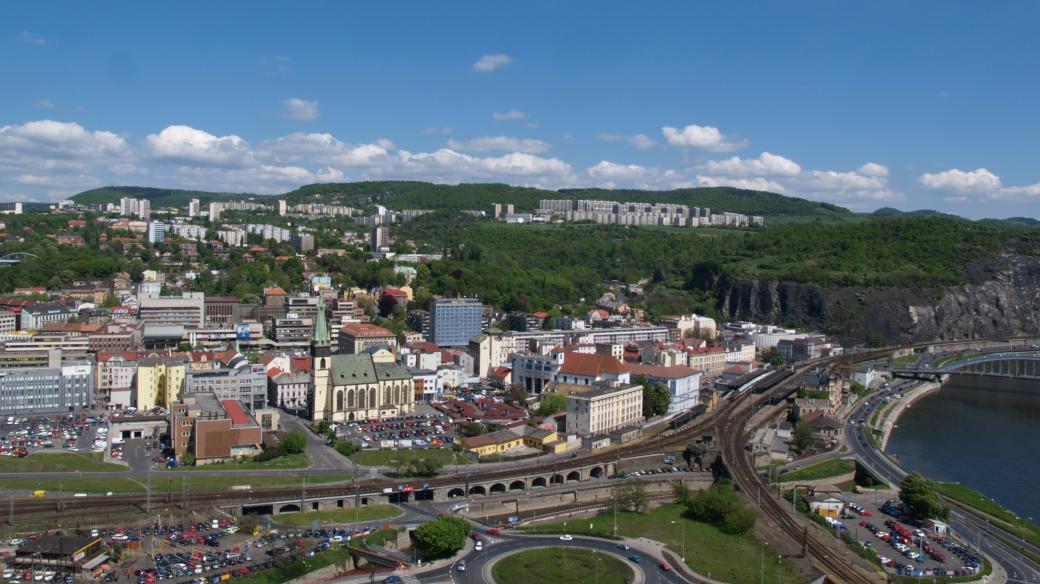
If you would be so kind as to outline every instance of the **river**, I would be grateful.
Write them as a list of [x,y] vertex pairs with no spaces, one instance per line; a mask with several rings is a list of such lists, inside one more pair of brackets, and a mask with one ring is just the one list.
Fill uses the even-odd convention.
[[938,391],[917,401],[900,417],[887,445],[887,452],[896,456],[907,470],[917,470],[938,481],[963,483],[989,496],[1019,515],[1040,521],[1040,387],[1040,382],[999,378],[954,375]]

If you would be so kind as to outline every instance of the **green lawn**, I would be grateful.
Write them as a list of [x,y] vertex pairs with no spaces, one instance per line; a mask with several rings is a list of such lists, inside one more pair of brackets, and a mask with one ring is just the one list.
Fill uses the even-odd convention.
[[499,584],[526,584],[534,582],[541,584],[626,584],[634,580],[634,572],[625,562],[609,554],[596,553],[592,550],[572,547],[552,547],[528,550],[513,554],[501,559],[494,565],[492,573],[495,581]]
[[855,461],[850,459],[834,459],[819,463],[797,470],[791,471],[778,476],[782,482],[802,481],[817,480],[846,474],[855,470]]
[[57,497],[60,491],[68,496],[74,493],[103,494],[107,492],[120,493],[129,493],[146,492],[145,484],[129,478],[114,477],[110,478],[87,478],[83,479],[65,478],[26,479],[22,478],[0,478],[0,489],[6,489],[32,491],[38,489],[46,489],[48,497]]
[[[758,561],[748,561],[760,556],[760,543],[754,537],[724,534],[713,526],[681,517],[683,506],[678,504],[666,504],[643,513],[617,512],[618,535],[632,537],[645,537],[663,542],[674,553],[685,556],[687,565],[695,571],[711,578],[736,584],[760,582],[760,567]],[[572,519],[567,522],[559,522],[536,525],[523,530],[544,533],[565,533],[603,537],[610,537],[613,531],[613,514],[608,512],[592,518]],[[780,582],[797,583],[807,581],[790,563],[781,563]],[[765,566],[765,582],[778,582],[777,562],[767,562]],[[686,548],[683,554],[683,537],[684,531]]]
[[309,573],[331,565],[344,566],[350,562],[350,553],[346,548],[339,547],[323,552],[317,553],[312,557],[303,559],[271,569],[261,571],[234,579],[237,584],[278,584],[299,578]]
[[1023,537],[1036,545],[1040,545],[1040,526],[1026,519],[1020,518],[990,498],[968,486],[958,483],[937,483],[937,489],[944,495],[966,506],[976,509],[993,517],[1007,524],[1005,528],[1017,538]]
[[167,470],[278,470],[303,469],[310,466],[310,461],[306,454],[298,454],[288,455],[260,462],[249,460],[234,461],[196,466],[185,466]]
[[45,452],[33,454],[25,458],[9,457],[0,457],[0,472],[53,472],[76,471],[92,472],[105,471],[122,471],[127,470],[128,466],[104,462],[102,453]]
[[[40,488],[47,490],[49,496],[56,496],[60,489],[67,494],[79,492],[88,493],[137,493],[146,491],[146,480],[117,477],[110,478],[48,478],[40,479],[0,478],[0,489],[7,489],[31,491]],[[189,477],[192,491],[224,491],[235,485],[249,485],[254,488],[275,487],[300,487],[305,477],[298,475],[275,476],[269,475],[240,475],[227,477],[217,477],[195,476]],[[152,478],[153,493],[171,491],[181,493],[183,477],[153,473]],[[314,485],[341,482],[345,483],[354,479],[352,475],[316,475],[307,478],[307,485]]]
[[359,465],[372,466],[394,466],[394,461],[410,460],[414,458],[424,458],[436,460],[444,465],[455,464],[466,464],[471,461],[464,455],[460,453],[453,457],[453,451],[448,448],[426,448],[422,449],[381,450],[373,449],[362,450],[349,457]]
[[306,527],[311,525],[314,521],[318,521],[322,524],[339,524],[374,521],[388,519],[401,515],[401,511],[398,507],[391,505],[369,505],[354,509],[339,509],[328,511],[318,511],[282,514],[275,517],[276,522],[286,526],[299,527]]

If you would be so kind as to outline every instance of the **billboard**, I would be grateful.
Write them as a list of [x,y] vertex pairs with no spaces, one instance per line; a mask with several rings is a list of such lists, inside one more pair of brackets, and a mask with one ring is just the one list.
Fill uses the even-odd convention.
[[250,325],[247,323],[241,323],[236,325],[236,340],[250,340]]

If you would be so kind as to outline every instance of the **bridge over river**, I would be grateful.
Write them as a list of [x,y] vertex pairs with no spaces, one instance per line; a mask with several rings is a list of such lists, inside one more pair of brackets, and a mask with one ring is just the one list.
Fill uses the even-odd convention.
[[1040,380],[1040,350],[1027,350],[1025,351],[1004,351],[985,353],[959,355],[951,358],[941,359],[933,363],[914,367],[892,368],[892,374],[897,377],[940,381],[951,374]]

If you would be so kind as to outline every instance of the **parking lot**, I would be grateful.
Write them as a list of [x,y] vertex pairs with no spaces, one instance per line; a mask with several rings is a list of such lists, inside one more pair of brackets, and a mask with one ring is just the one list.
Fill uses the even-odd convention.
[[454,442],[457,429],[446,416],[430,409],[430,412],[379,420],[364,420],[342,425],[337,428],[337,435],[358,444],[363,448],[388,448],[439,447],[449,445]]
[[841,518],[828,522],[836,533],[847,531],[865,548],[872,551],[884,565],[900,574],[916,576],[971,575],[982,568],[983,562],[976,552],[968,549],[944,533],[939,533],[930,525],[917,524],[904,515],[899,501],[889,491],[869,492],[859,494],[848,493],[846,507]]
[[16,417],[9,416],[0,420],[0,455],[9,456],[26,456],[34,452],[54,450],[63,450],[71,452],[91,451],[104,452],[108,442],[103,440],[100,446],[95,446],[95,441],[98,436],[104,437],[107,430],[107,417],[103,414],[94,415],[80,414],[55,414],[49,415]]
[[[225,518],[209,518],[192,524],[156,525],[148,527],[120,527],[84,530],[84,535],[102,538],[111,555],[117,547],[122,551],[122,562],[105,562],[92,577],[105,582],[149,584],[160,581],[169,581],[186,584],[213,584],[270,568],[279,563],[310,556],[371,533],[378,525],[299,530],[287,532],[272,532],[265,535],[243,532],[235,522]],[[17,568],[10,566],[3,571],[3,581],[8,582],[74,582],[84,578],[43,567]],[[5,542],[13,548],[39,536],[30,535]]]

